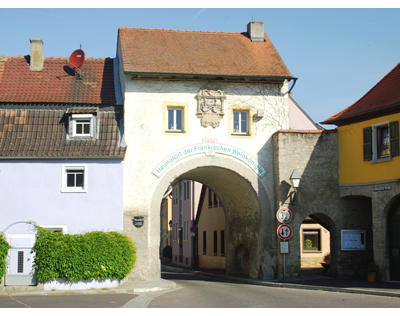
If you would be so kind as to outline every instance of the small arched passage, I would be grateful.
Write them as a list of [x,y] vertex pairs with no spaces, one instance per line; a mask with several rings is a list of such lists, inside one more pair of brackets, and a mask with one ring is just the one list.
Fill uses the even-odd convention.
[[[264,189],[259,186],[259,180],[256,174],[241,163],[232,159],[218,156],[189,159],[181,162],[161,177],[153,196],[151,204],[152,223],[152,231],[159,231],[160,219],[160,202],[168,187],[182,180],[193,180],[204,184],[217,193],[223,203],[225,212],[226,270],[227,274],[243,274],[254,278],[273,277],[273,272],[275,268],[275,261],[273,257],[275,249],[270,249],[269,254],[265,254],[264,248],[269,247],[262,241],[267,239],[268,232],[261,229],[263,222],[273,220],[269,199]],[[272,243],[272,228],[269,234]]]
[[389,266],[390,276],[390,280],[395,281],[400,281],[400,219],[400,194],[393,199],[389,209],[387,217],[388,239]]
[[[318,272],[318,263],[324,263],[319,267],[324,268],[322,272],[331,275],[335,275],[337,271],[336,270],[337,247],[336,242],[337,238],[335,225],[332,219],[328,215],[321,213],[314,213],[305,217],[300,227],[304,226],[305,227],[300,229],[300,242],[299,246],[300,250],[300,260],[308,254],[310,258],[310,267],[302,267],[302,274],[307,273],[308,271],[312,273],[316,271]],[[326,230],[330,233],[327,233],[328,238],[324,240],[324,230]],[[329,257],[327,257],[326,249],[329,249]],[[324,243],[329,243],[329,245],[324,245]],[[309,245],[305,245],[308,241]],[[317,256],[319,252],[321,256]],[[312,268],[309,270],[306,268]],[[314,254],[314,258],[312,258]]]

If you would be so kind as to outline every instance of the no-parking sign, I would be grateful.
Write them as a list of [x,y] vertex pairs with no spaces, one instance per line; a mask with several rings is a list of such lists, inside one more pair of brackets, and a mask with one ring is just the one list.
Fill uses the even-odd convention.
[[278,237],[282,239],[283,240],[288,240],[292,237],[293,233],[292,227],[287,224],[281,224],[277,229],[277,233]]

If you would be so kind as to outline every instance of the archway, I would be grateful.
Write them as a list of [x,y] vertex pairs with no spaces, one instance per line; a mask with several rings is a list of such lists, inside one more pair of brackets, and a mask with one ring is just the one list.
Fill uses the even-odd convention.
[[396,197],[389,210],[387,218],[388,235],[389,253],[390,279],[394,281],[400,281],[400,229],[399,231],[400,223],[400,196]]
[[190,159],[182,162],[167,172],[161,179],[153,195],[152,204],[152,210],[157,210],[158,218],[154,217],[153,230],[159,230],[160,224],[160,205],[162,198],[170,186],[184,180],[192,180],[202,183],[217,193],[224,206],[225,218],[225,227],[224,236],[225,240],[226,272],[230,274],[244,274],[253,278],[272,277],[275,269],[275,260],[267,260],[273,257],[274,249],[270,249],[270,253],[266,255],[264,252],[265,246],[263,242],[268,234],[273,237],[272,230],[267,232],[261,230],[262,222],[268,220],[272,222],[271,207],[265,189],[259,186],[259,180],[256,174],[239,162],[219,156]]
[[335,269],[336,255],[336,236],[335,225],[332,219],[328,216],[322,213],[314,213],[305,217],[300,227],[300,264],[302,277],[306,277],[315,274],[327,274],[331,275],[336,273]]

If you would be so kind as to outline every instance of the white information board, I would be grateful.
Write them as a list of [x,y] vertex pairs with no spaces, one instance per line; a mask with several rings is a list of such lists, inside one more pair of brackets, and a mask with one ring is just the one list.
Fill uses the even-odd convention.
[[366,248],[366,235],[365,230],[341,230],[341,250],[365,250]]

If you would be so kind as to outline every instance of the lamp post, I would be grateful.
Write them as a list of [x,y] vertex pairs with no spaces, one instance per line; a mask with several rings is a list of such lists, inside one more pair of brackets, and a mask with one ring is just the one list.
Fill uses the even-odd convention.
[[294,169],[290,177],[290,179],[292,186],[295,189],[291,192],[290,193],[290,203],[293,204],[294,204],[296,193],[300,183],[301,177],[301,176],[297,169]]

